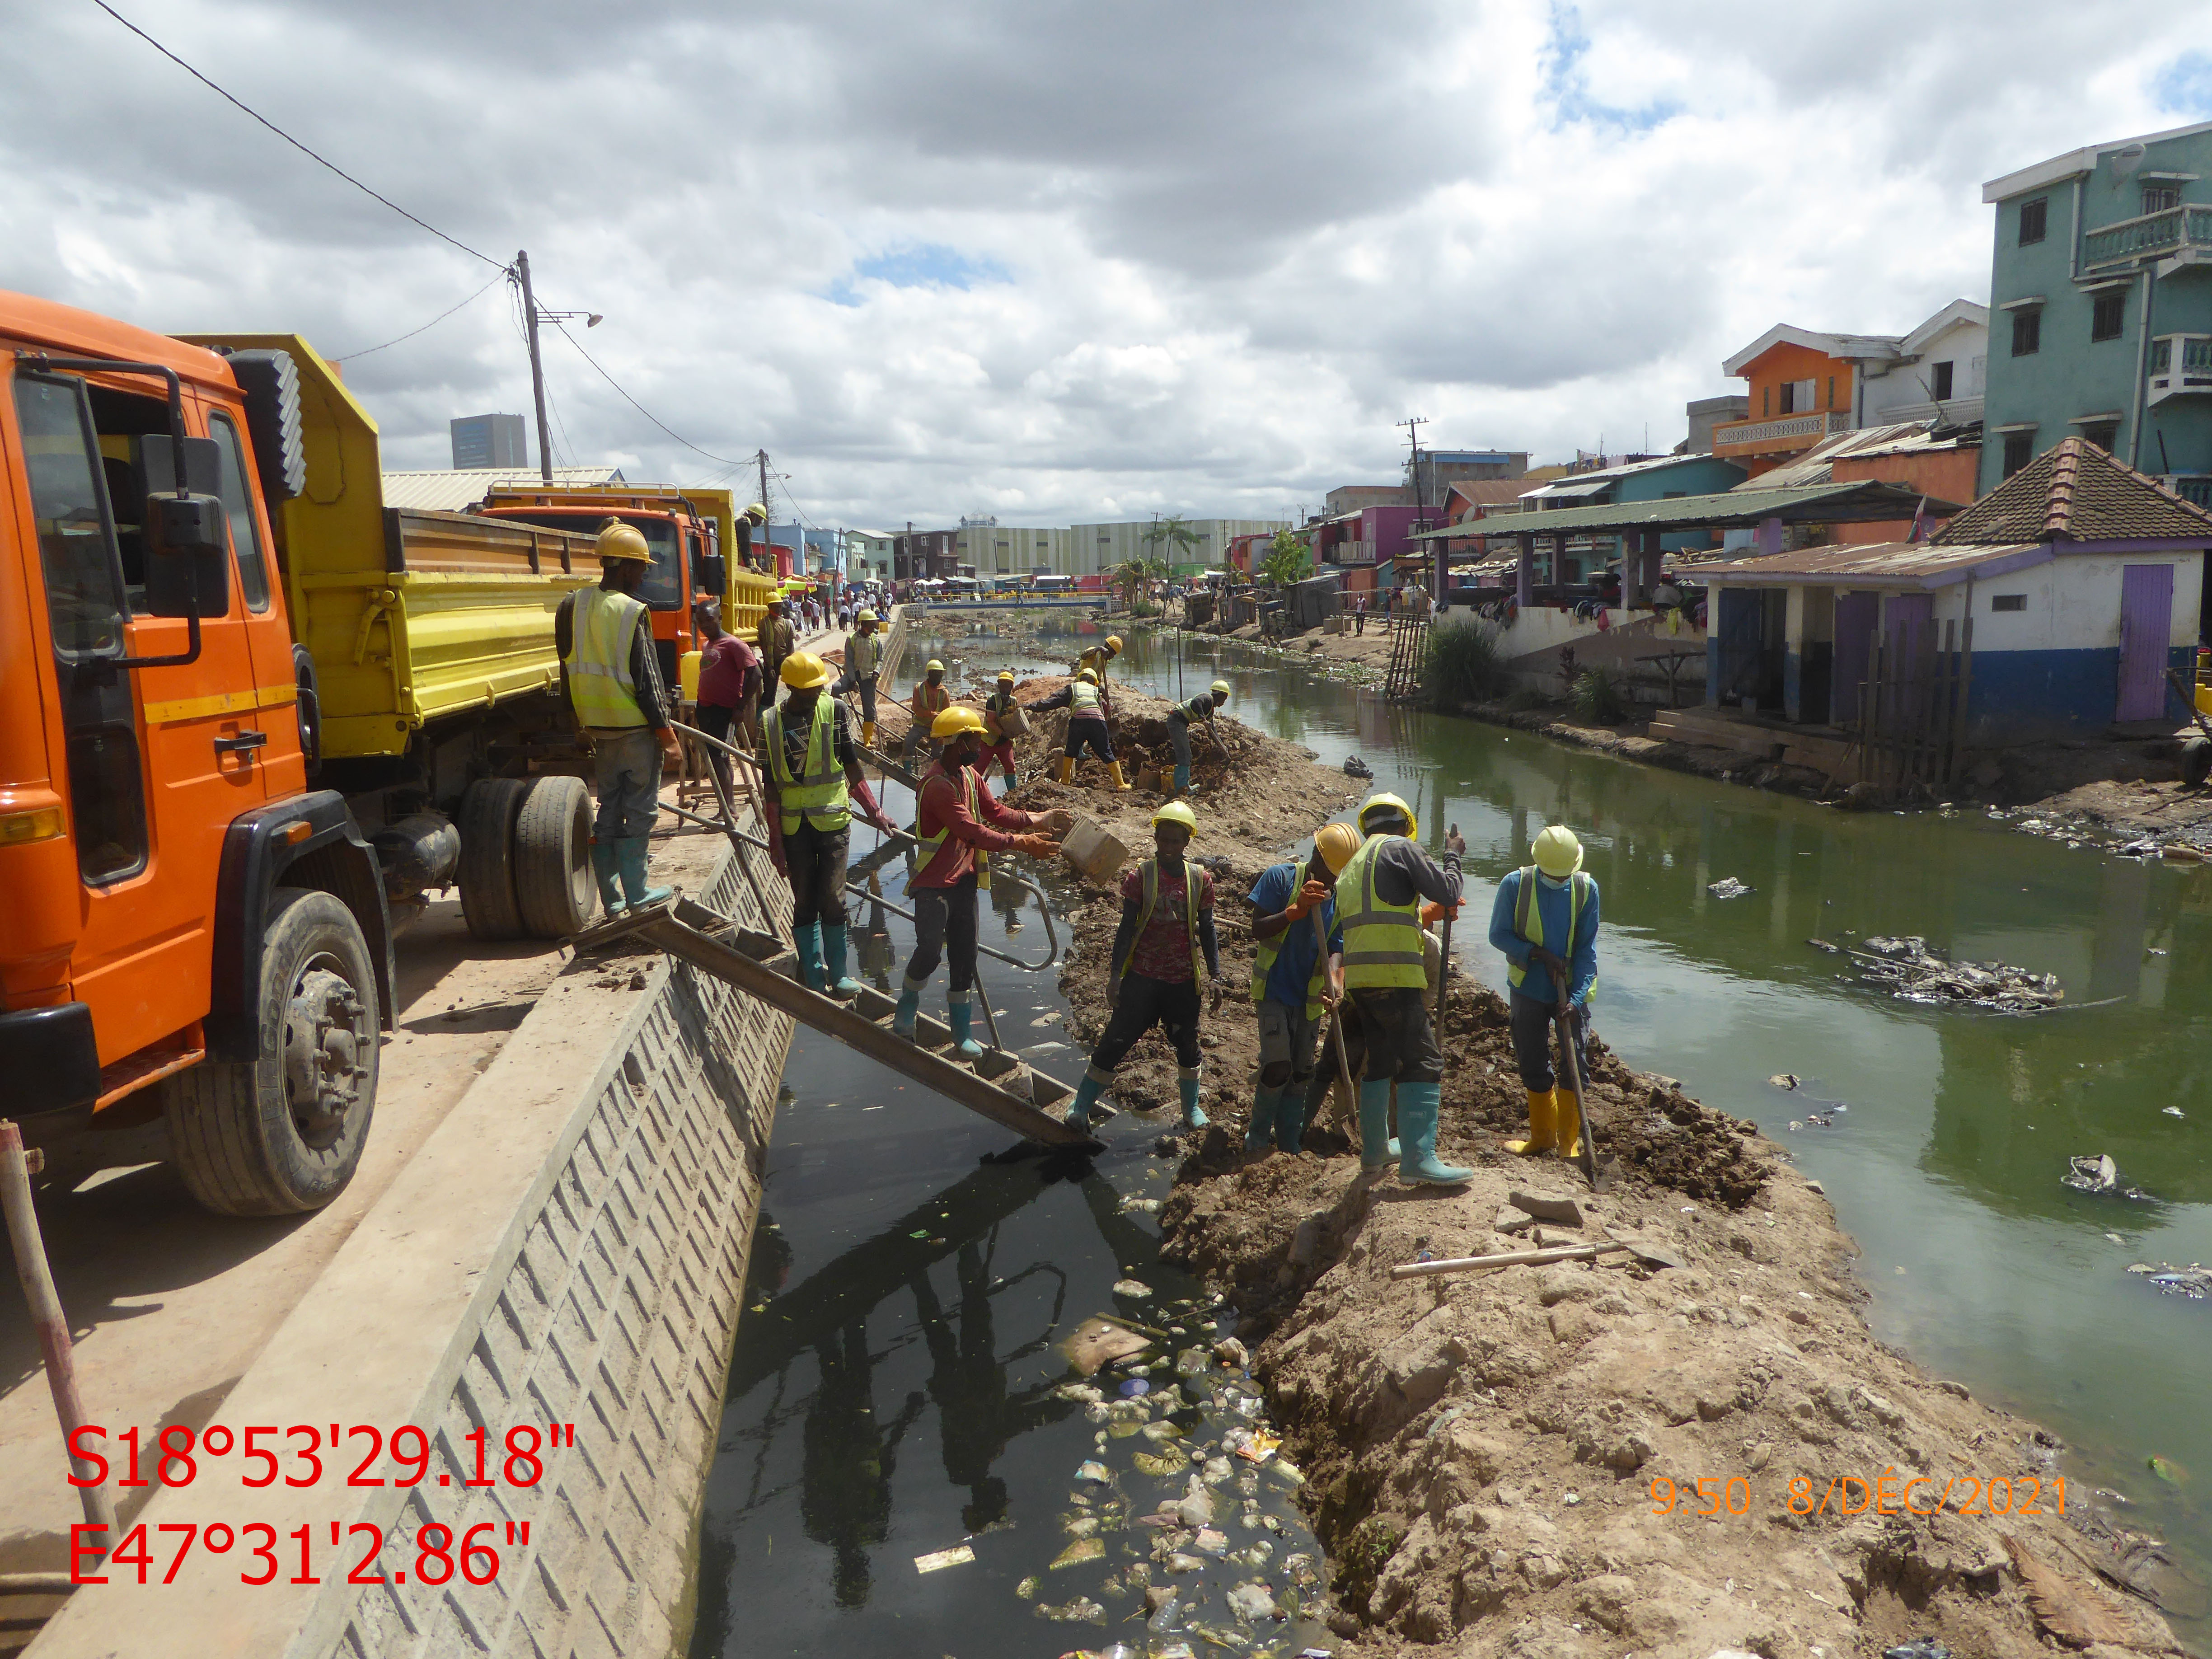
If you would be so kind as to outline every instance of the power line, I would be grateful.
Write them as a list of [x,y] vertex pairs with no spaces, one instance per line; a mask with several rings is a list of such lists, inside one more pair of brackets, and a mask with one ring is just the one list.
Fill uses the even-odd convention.
[[656,428],[683,447],[716,462],[732,465],[744,465],[750,462],[732,462],[731,459],[707,451],[680,435],[646,409],[602,366],[583,347],[559,319],[548,318],[541,312],[541,320],[550,320],[557,331],[620,396]]
[[504,270],[505,263],[485,254],[419,218],[337,166],[258,112],[114,9],[106,0],[92,0],[95,5],[205,86],[306,155],[410,222],[471,257]]
[[350,362],[402,343],[424,331],[471,304],[504,276],[506,273],[502,270],[465,299],[416,328],[382,344],[356,352],[336,355],[331,361]]

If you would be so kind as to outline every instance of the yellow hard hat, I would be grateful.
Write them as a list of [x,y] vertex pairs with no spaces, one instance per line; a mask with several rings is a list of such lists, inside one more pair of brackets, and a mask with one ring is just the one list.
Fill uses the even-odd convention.
[[925,672],[935,672],[941,673],[945,672],[944,664],[941,660],[932,659],[926,663]]
[[1122,640],[1118,636],[1109,635],[1104,642],[1106,649],[1111,653],[1118,654],[1122,650]]
[[763,503],[755,502],[749,505],[745,510],[745,516],[753,522],[757,524],[764,522],[768,516],[767,509]]
[[1009,668],[1001,670],[997,677],[999,681],[1004,683],[1010,683],[1014,681],[1017,678],[1015,672]]
[[878,619],[872,609],[864,607],[859,611],[855,618],[856,623],[877,622]]
[[1218,679],[1211,684],[1210,691],[1224,698],[1231,695],[1231,688],[1226,681]]
[[1080,668],[1077,678],[1096,684],[1098,678],[1096,671],[1089,667]]
[[1359,844],[1360,836],[1350,824],[1333,823],[1322,826],[1315,836],[1315,848],[1332,872],[1340,872]]
[[1372,833],[1368,828],[1370,817],[1379,810],[1395,812],[1403,816],[1408,825],[1404,834],[1410,837],[1418,837],[1418,820],[1413,808],[1400,796],[1390,793],[1380,793],[1369,798],[1359,808],[1358,818],[1362,836]]
[[953,705],[938,714],[932,723],[931,732],[933,738],[945,739],[969,732],[984,732],[984,722],[979,712],[968,705]]
[[1164,821],[1181,824],[1194,834],[1197,826],[1194,812],[1188,805],[1179,800],[1171,800],[1164,805],[1152,817],[1151,823],[1156,827]]
[[787,687],[797,690],[815,690],[829,685],[833,678],[829,665],[820,656],[806,652],[794,652],[785,659],[780,672],[781,680]]
[[611,561],[628,561],[646,563],[651,563],[651,553],[645,538],[638,529],[611,516],[603,524],[597,534],[596,552],[602,563]]
[[1564,879],[1581,870],[1583,860],[1583,851],[1574,832],[1564,826],[1553,825],[1541,830],[1534,839],[1533,848],[1534,861],[1540,872],[1557,879]]

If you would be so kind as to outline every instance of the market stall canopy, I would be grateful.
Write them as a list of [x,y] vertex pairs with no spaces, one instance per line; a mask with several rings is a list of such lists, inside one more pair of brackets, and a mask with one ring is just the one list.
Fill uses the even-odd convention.
[[1959,504],[1936,500],[1905,486],[1872,481],[1853,481],[1765,491],[1736,489],[1719,494],[1510,514],[1413,533],[1416,539],[1463,539],[1473,536],[1589,533],[1656,529],[1681,530],[1753,527],[1771,518],[1787,524],[1910,520],[1919,511],[1937,517],[1960,512]]
[[1931,592],[1969,579],[2003,575],[2052,561],[2055,550],[2046,544],[1942,545],[1925,543],[1888,543],[1804,548],[1759,557],[1682,565],[1674,574],[1683,578],[1739,585],[1796,585]]

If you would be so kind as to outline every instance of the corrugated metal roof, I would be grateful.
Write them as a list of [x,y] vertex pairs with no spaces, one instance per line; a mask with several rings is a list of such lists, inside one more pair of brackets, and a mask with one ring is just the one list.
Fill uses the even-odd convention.
[[1972,576],[1995,576],[2045,562],[2056,556],[2046,544],[1940,545],[1923,542],[1818,546],[1738,561],[1715,561],[1680,567],[1676,574],[1722,583],[1850,585],[1923,590],[1948,586]]
[[[482,500],[490,489],[505,486],[531,486],[543,482],[538,469],[491,468],[386,471],[381,477],[385,507],[457,512]],[[592,485],[627,482],[617,466],[554,468],[553,481],[558,485]]]
[[1844,456],[1861,456],[1925,447],[1932,423],[1925,421],[1881,424],[1828,436],[1796,459],[1733,487],[1739,493],[1761,489],[1796,488],[1831,482],[1832,460]]
[[[1771,516],[1787,522],[1826,523],[1911,519],[1923,499],[1919,491],[1871,481],[1853,481],[1785,489],[1742,491],[1522,514],[1511,526],[1474,532],[1463,524],[1416,533],[1416,538],[1465,537],[1472,533],[1549,533],[1642,529],[1728,528],[1755,526]],[[1926,509],[1933,514],[1957,512],[1957,505],[1929,499]]]

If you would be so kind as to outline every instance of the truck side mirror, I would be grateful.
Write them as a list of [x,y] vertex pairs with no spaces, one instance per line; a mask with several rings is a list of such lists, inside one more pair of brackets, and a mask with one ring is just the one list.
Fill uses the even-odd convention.
[[183,440],[181,477],[167,434],[149,434],[137,440],[137,483],[143,489],[143,535],[148,556],[146,591],[149,612],[158,617],[221,617],[229,611],[229,556],[228,513],[217,493],[222,454],[215,440],[188,437]]
[[702,555],[701,561],[700,584],[703,591],[720,598],[726,592],[727,576],[725,558],[718,551]]

